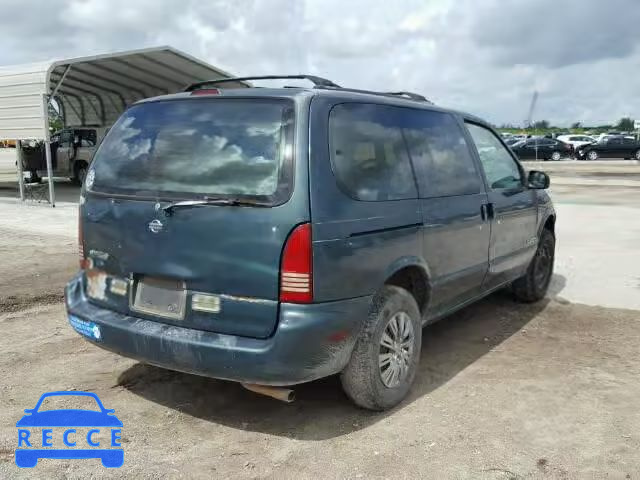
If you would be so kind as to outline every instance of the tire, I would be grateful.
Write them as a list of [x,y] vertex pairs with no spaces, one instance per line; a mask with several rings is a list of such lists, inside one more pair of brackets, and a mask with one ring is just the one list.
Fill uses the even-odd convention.
[[[339,377],[346,395],[357,405],[368,410],[380,411],[392,408],[403,400],[409,391],[414,380],[420,357],[422,328],[420,311],[414,297],[406,290],[397,286],[385,285],[373,299],[370,312],[354,348],[350,361]],[[386,342],[392,349],[382,344],[384,336]],[[394,334],[393,321],[397,327]],[[406,343],[400,342],[404,338]]]
[[546,229],[543,229],[535,256],[531,261],[524,275],[512,283],[512,291],[516,299],[524,303],[531,303],[539,301],[546,295],[553,273],[555,250],[555,238],[552,232]]
[[585,158],[591,161],[593,161],[598,160],[599,156],[598,152],[594,150],[592,150],[587,152]]
[[551,160],[556,161],[557,161],[561,160],[562,156],[560,152],[556,151],[554,151],[551,156]]
[[640,161],[640,149],[636,151],[634,155],[634,159]]
[[74,172],[73,182],[78,185],[82,185],[86,176],[88,169],[88,165],[84,162],[80,162],[75,165]]

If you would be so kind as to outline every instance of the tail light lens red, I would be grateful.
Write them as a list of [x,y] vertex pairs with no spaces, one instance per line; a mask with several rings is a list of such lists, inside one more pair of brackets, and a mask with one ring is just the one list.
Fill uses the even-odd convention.
[[280,301],[290,303],[310,303],[313,301],[312,268],[312,243],[311,226],[308,222],[298,226],[292,231],[287,240],[284,248],[281,265],[280,276]]
[[78,243],[79,263],[80,269],[83,270],[89,268],[88,261],[85,256],[84,249],[84,245],[83,232],[81,214],[79,211],[78,216]]

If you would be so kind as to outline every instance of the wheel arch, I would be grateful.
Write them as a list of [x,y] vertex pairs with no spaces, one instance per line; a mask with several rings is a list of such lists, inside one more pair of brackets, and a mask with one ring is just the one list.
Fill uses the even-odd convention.
[[543,222],[541,222],[538,234],[541,235],[543,230],[548,230],[556,237],[555,228],[556,220],[556,216],[555,211],[547,215]]
[[418,257],[402,257],[393,262],[385,272],[383,284],[380,287],[384,285],[394,285],[405,289],[411,293],[415,299],[422,315],[424,313],[431,299],[432,286],[430,269],[425,261]]

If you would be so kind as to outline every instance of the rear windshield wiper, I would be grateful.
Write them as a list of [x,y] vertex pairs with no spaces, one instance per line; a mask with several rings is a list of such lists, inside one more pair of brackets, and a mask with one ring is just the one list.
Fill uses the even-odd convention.
[[209,198],[205,197],[204,199],[192,200],[187,200],[170,203],[162,208],[167,216],[171,215],[176,208],[187,208],[210,205],[219,206],[245,206],[266,207],[270,206],[270,204],[256,200],[233,198]]

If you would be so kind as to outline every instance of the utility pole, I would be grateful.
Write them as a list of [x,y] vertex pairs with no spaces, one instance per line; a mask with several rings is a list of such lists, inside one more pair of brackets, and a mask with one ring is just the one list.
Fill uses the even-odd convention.
[[[525,121],[525,128],[529,129],[532,127],[533,117],[534,112],[537,102],[538,96],[538,92],[534,91],[526,120]],[[538,159],[538,151],[537,138],[535,142],[535,146],[536,162]]]

